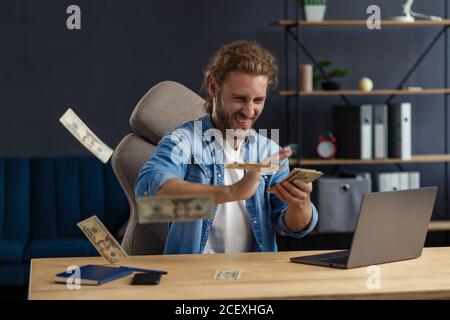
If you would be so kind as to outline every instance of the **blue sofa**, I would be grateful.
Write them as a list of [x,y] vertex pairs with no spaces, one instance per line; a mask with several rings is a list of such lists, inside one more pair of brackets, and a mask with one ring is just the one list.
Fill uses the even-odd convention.
[[127,200],[115,176],[109,163],[105,165],[93,157],[57,157],[55,158],[34,158],[28,159],[12,158],[0,159],[0,285],[25,285],[28,280],[29,263],[32,258],[88,256],[98,256],[97,252],[77,226],[77,222],[96,214],[116,237],[119,231],[126,223],[129,215],[129,208]]

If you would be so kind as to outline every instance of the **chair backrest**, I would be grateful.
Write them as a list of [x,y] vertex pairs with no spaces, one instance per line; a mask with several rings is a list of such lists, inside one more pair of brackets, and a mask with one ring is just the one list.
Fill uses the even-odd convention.
[[151,88],[137,104],[130,118],[130,125],[136,132],[126,135],[115,149],[111,160],[114,171],[128,199],[130,208],[130,217],[122,244],[129,255],[163,254],[169,224],[165,223],[139,225],[137,221],[137,214],[134,187],[139,171],[154,152],[159,141],[165,133],[171,131],[177,126],[186,122],[197,119],[204,115],[203,106],[204,100],[194,92],[179,83],[168,81],[164,81]]

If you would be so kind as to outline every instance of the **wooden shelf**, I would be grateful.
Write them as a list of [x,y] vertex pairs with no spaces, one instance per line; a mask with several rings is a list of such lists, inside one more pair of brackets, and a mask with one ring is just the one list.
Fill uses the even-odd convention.
[[[430,221],[428,228],[428,232],[435,232],[450,231],[450,220],[438,220],[434,221]],[[314,229],[313,231],[309,233],[309,235],[313,235],[334,234],[342,234],[342,232],[328,233],[318,232]],[[278,230],[278,234],[282,236],[286,236],[286,234]],[[349,233],[344,233],[347,234]]]
[[431,232],[438,231],[450,231],[450,220],[442,220],[440,221],[431,221],[429,225],[428,231],[433,231]]
[[411,90],[406,90],[384,89],[374,90],[366,92],[359,90],[317,90],[309,92],[300,92],[285,90],[279,91],[277,95],[284,96],[298,96],[296,95],[305,96],[325,96],[348,95],[389,95],[393,94],[398,95],[405,95],[428,94],[450,94],[450,89],[433,89]]
[[[403,160],[398,158],[380,159],[365,160],[357,159],[333,159],[329,160],[317,159],[303,159],[300,161],[301,165],[306,166],[316,166],[339,165],[350,165],[385,164],[393,164],[400,163],[398,164],[413,163],[435,163],[450,162],[450,154],[445,154],[441,155],[415,155],[409,160]],[[289,165],[293,166],[298,165],[298,160],[294,159],[289,159]]]
[[[287,27],[297,26],[295,25],[314,27],[326,27],[330,26],[337,27],[367,27],[367,20],[326,20],[322,21],[286,20],[278,20],[271,23],[271,25]],[[450,26],[450,20],[444,19],[440,21],[426,20],[417,20],[413,22],[404,22],[392,20],[381,20],[381,27],[425,27]]]

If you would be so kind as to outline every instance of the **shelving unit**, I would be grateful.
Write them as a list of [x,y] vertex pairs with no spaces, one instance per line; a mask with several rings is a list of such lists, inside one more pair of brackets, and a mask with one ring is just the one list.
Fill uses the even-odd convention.
[[450,154],[436,155],[426,154],[428,155],[415,155],[411,157],[413,158],[407,160],[395,158],[363,160],[359,159],[332,159],[328,160],[320,159],[304,159],[298,160],[294,159],[290,159],[289,164],[292,166],[298,165],[300,164],[306,166],[322,166],[345,165],[356,165],[379,164],[401,164],[424,163],[441,163],[450,162]]
[[409,90],[383,89],[379,89],[366,92],[359,90],[316,90],[309,92],[305,92],[290,90],[279,91],[278,95],[287,97],[290,96],[327,96],[350,95],[407,95],[428,94],[426,95],[435,94],[450,94],[450,89],[431,89],[413,90]]
[[[431,221],[429,224],[428,228],[428,232],[439,232],[446,231],[450,230],[450,221],[440,220],[436,220],[438,221]],[[314,235],[319,234],[317,231],[313,231],[309,234]],[[280,233],[281,235],[285,235],[286,234]]]
[[[327,26],[340,27],[365,27],[367,23],[366,20],[326,20],[318,22],[314,21],[294,20],[284,19],[286,20],[276,20],[270,24],[275,26],[290,27],[298,26],[296,25],[307,27],[322,27]],[[405,22],[390,20],[381,20],[381,27],[429,27],[450,26],[450,19],[444,19],[440,21],[426,20],[417,20],[413,22]]]
[[[346,104],[351,104],[346,96],[387,96],[386,104],[390,103],[396,95],[443,95],[445,100],[444,117],[445,121],[444,154],[413,155],[410,160],[394,159],[375,159],[371,160],[351,159],[336,159],[328,160],[303,158],[300,154],[300,159],[291,159],[289,165],[318,166],[363,165],[372,165],[395,164],[402,170],[401,164],[444,163],[444,171],[445,183],[443,192],[445,196],[445,213],[449,208],[448,202],[449,194],[448,182],[449,178],[448,162],[450,162],[449,145],[449,115],[448,111],[450,90],[449,75],[450,70],[449,59],[448,27],[450,26],[449,12],[450,12],[449,0],[445,0],[445,19],[439,21],[429,20],[417,20],[413,22],[405,22],[390,20],[381,20],[381,28],[390,27],[395,28],[399,27],[410,28],[414,27],[439,29],[437,33],[423,51],[395,88],[378,89],[368,92],[357,90],[347,90],[300,92],[298,76],[294,77],[295,81],[290,81],[289,72],[293,70],[298,73],[300,62],[300,51],[310,60],[308,62],[319,68],[317,60],[311,52],[301,40],[300,35],[300,29],[307,28],[352,27],[365,29],[367,25],[366,20],[327,20],[319,22],[304,21],[299,18],[300,5],[298,0],[295,0],[295,10],[294,19],[289,19],[289,0],[284,0],[284,19],[273,21],[271,25],[277,27],[282,27],[284,31],[284,37],[285,81],[279,83],[284,89],[277,92],[278,95],[286,98],[287,118],[287,129],[289,140],[293,135],[296,140],[288,142],[301,143],[298,128],[302,126],[300,99],[304,97],[319,98],[325,96],[337,96]],[[443,88],[424,88],[420,90],[405,90],[405,83],[441,37],[444,37],[445,77]],[[430,225],[430,231],[450,231],[450,221],[433,221]],[[295,45],[295,70],[291,63],[289,45],[292,40]],[[291,117],[297,119],[299,123],[296,127],[297,132],[293,134],[290,124]],[[290,111],[292,101],[295,107],[293,116]]]

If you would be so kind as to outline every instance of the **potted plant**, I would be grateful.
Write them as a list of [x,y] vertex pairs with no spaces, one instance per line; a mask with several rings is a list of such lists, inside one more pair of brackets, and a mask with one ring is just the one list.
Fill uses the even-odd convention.
[[348,74],[348,70],[340,68],[341,69],[336,69],[329,71],[325,70],[332,65],[332,61],[327,59],[328,60],[323,60],[318,62],[318,64],[322,70],[326,73],[327,77],[324,77],[317,66],[314,66],[313,73],[313,78],[314,88],[318,88],[320,82],[323,90],[340,90],[340,82],[333,80],[334,79],[343,78]]
[[303,0],[303,6],[305,15],[305,19],[308,21],[323,21],[326,9],[326,0]]

